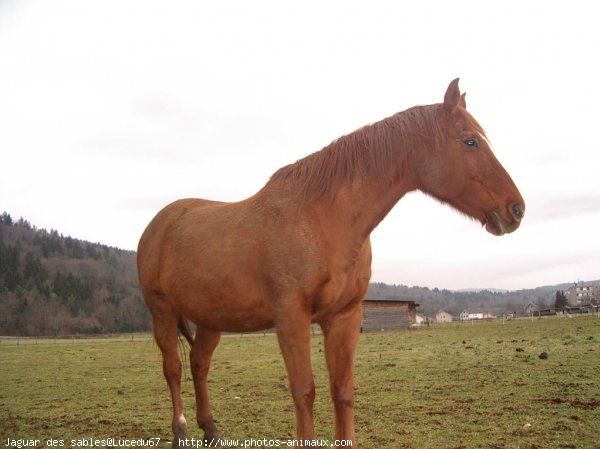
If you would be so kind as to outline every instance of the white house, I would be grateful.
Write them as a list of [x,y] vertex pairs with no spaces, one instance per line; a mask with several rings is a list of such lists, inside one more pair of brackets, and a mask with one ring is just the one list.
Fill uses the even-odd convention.
[[460,315],[460,320],[464,321],[477,320],[483,320],[485,317],[485,313],[477,309],[465,309]]

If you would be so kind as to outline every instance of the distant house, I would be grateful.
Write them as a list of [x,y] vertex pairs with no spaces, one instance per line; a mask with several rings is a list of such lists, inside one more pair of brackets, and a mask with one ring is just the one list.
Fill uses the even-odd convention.
[[407,328],[416,323],[416,308],[420,304],[416,304],[414,301],[392,300],[371,300],[367,298],[363,303],[363,315],[362,330],[366,331],[373,330],[382,330]]
[[465,309],[460,315],[459,317],[461,321],[481,320],[485,319],[485,312],[481,311],[478,309]]
[[569,288],[568,293],[568,301],[571,306],[579,306],[597,303],[600,302],[600,284],[576,284]]
[[415,325],[418,326],[424,325],[428,323],[428,319],[425,316],[417,314],[416,316],[415,314]]
[[452,315],[444,311],[440,311],[435,315],[434,322],[437,323],[446,323],[454,321]]
[[532,302],[531,302],[527,304],[524,310],[525,315],[527,315],[538,314],[540,310],[539,306],[535,304]]
[[[541,308],[540,305],[529,302],[525,308],[525,315],[534,316],[551,316],[561,314],[563,310],[558,310],[555,308]],[[570,310],[568,307],[564,310]]]

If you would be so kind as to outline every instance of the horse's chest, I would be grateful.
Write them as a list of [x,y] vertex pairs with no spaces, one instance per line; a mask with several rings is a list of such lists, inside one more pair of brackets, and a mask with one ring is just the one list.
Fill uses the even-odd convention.
[[361,278],[347,274],[342,276],[332,277],[325,283],[321,287],[314,296],[311,304],[314,322],[319,322],[346,310],[360,303],[366,294],[369,280],[368,278]]

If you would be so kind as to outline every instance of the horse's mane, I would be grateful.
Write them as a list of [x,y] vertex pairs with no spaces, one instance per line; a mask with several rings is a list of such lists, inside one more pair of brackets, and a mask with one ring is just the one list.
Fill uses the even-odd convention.
[[437,140],[441,134],[440,125],[436,117],[439,105],[414,107],[372,124],[363,127],[347,135],[340,137],[324,148],[292,164],[283,167],[273,174],[265,188],[284,181],[303,200],[315,200],[335,191],[343,184],[357,177],[374,180],[383,188],[387,188],[391,183],[395,172],[390,167],[399,167],[403,171],[411,151],[422,145],[423,140]]

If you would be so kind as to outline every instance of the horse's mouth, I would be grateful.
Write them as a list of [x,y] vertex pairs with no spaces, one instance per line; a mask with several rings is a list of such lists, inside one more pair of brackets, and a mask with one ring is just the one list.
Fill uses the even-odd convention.
[[504,220],[498,211],[494,211],[489,214],[485,223],[485,227],[487,231],[494,235],[499,236],[515,231],[519,226],[524,213],[523,207],[520,204],[516,203],[511,205],[508,209],[512,219],[510,223]]

